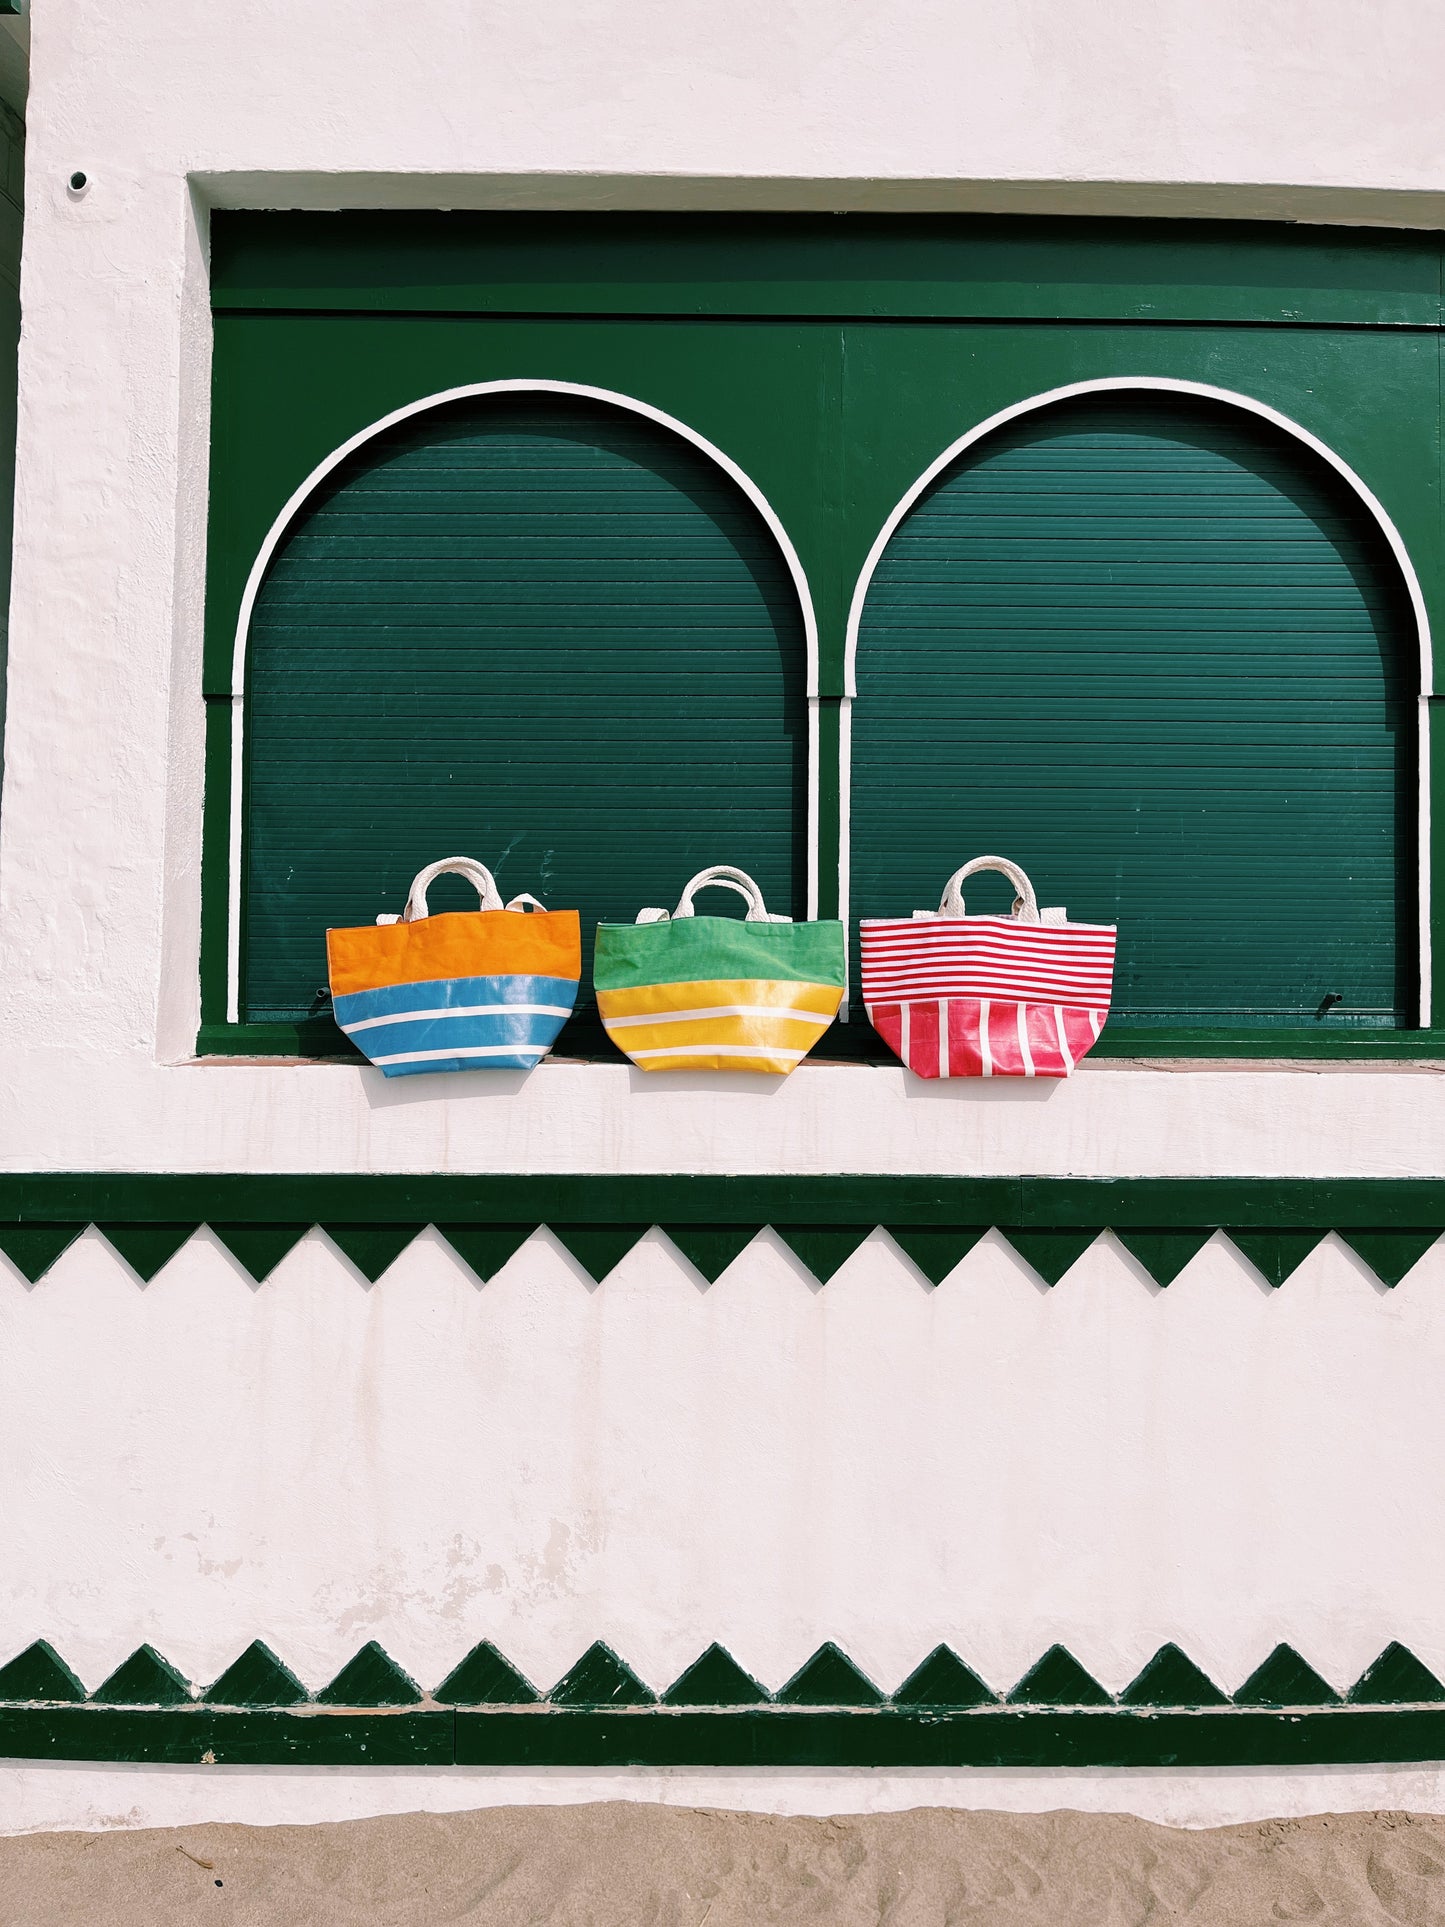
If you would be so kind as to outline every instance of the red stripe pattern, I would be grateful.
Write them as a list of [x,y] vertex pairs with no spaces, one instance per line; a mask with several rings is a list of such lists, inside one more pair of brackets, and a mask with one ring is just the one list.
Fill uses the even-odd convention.
[[1107,1011],[1111,996],[1116,933],[1112,926],[1023,924],[1009,917],[866,919],[860,921],[864,1004],[922,997],[1009,997],[1030,1002],[1074,1004]]
[[1108,926],[1022,924],[1012,918],[862,919],[861,923],[863,1000],[874,1028],[911,1070],[924,1077],[1066,1077],[1098,1038],[1111,998],[1116,931]]

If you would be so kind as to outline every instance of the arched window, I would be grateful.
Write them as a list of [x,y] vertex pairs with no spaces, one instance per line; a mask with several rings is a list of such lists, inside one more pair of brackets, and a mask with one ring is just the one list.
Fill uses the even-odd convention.
[[[479,393],[416,412],[360,443],[321,483],[286,530],[257,594],[249,626],[244,731],[243,941],[238,950],[238,1014],[244,1021],[295,1020],[324,1009],[325,929],[400,909],[412,874],[437,856],[469,852],[492,866],[505,896],[524,889],[583,914],[585,996],[593,926],[662,900],[707,863],[726,860],[752,870],[778,908],[804,914],[807,755],[805,619],[795,574],[758,504],[717,460],[655,419],[575,392]],[[461,908],[468,898],[439,889],[433,908]]]
[[[1400,567],[1365,501],[1322,457],[1277,426],[1222,402],[1160,392],[1084,394],[1023,414],[965,450],[912,505],[880,557],[860,618],[852,772],[852,908],[859,914],[900,914],[935,903],[942,880],[965,858],[992,850],[1024,864],[1044,901],[1121,928],[1113,1023],[1143,1026],[1391,1026],[1417,1021],[1416,743],[1417,633]],[[974,908],[1003,907],[984,882]]]

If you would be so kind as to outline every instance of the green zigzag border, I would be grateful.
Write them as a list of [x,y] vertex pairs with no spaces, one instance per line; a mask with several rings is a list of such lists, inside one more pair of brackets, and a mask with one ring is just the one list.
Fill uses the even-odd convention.
[[373,1640],[314,1696],[262,1641],[255,1642],[200,1696],[153,1646],[140,1646],[91,1695],[51,1645],[39,1640],[0,1669],[0,1757],[111,1762],[559,1765],[1157,1766],[1351,1764],[1445,1759],[1445,1685],[1404,1646],[1393,1642],[1343,1696],[1288,1645],[1278,1645],[1230,1697],[1175,1645],[1165,1645],[1119,1695],[1109,1694],[1062,1645],[1050,1648],[1005,1695],[992,1690],[947,1646],[936,1647],[891,1694],[886,1694],[836,1645],[828,1641],[775,1693],[770,1693],[722,1647],[714,1643],[658,1695],[609,1646],[597,1641],[544,1696],[488,1641],[473,1648],[430,1696]]
[[35,1284],[90,1224],[146,1282],[205,1224],[257,1283],[315,1226],[321,1228],[365,1280],[375,1282],[425,1227],[433,1225],[481,1281],[492,1277],[536,1230],[546,1226],[598,1284],[651,1228],[659,1227],[706,1282],[711,1283],[769,1225],[823,1285],[876,1228],[884,1228],[929,1284],[939,1284],[992,1227],[1046,1283],[1056,1284],[1098,1236],[1109,1230],[1157,1285],[1168,1286],[1215,1232],[1223,1232],[1269,1285],[1278,1287],[1333,1230],[1387,1287],[1397,1284],[1445,1231],[1445,1180],[951,1178],[918,1176],[452,1176],[90,1173],[0,1176],[0,1250]]

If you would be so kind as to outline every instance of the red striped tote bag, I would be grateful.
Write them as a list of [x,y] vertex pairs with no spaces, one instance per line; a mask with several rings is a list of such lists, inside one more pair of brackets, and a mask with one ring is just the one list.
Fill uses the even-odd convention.
[[[875,1030],[911,1070],[924,1077],[1066,1077],[1098,1039],[1111,999],[1116,928],[1068,921],[1064,909],[1038,907],[1033,885],[1019,867],[997,856],[982,856],[965,865],[949,880],[938,912],[918,911],[911,917],[860,920],[863,1001]],[[987,868],[1004,873],[1018,892],[1010,917],[966,915],[961,886],[968,876]]]

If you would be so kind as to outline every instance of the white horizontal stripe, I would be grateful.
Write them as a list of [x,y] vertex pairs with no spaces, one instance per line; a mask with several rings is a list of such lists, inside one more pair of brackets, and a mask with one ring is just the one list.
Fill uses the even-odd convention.
[[1010,955],[1036,962],[1044,962],[1057,957],[1073,957],[1097,960],[1113,958],[1116,948],[1113,943],[1024,945],[1002,938],[972,938],[964,942],[886,945],[864,944],[861,953],[864,959],[893,961],[913,957],[985,955],[991,956]]
[[611,1029],[738,1017],[763,1018],[785,1018],[792,1021],[810,1022],[823,1029],[833,1021],[832,1017],[815,1011],[780,1005],[735,1005],[731,1006],[703,1007],[628,1016],[604,1016],[604,1024]]
[[964,941],[864,945],[864,957],[890,959],[913,956],[959,955],[977,954],[990,955],[1013,955],[1035,959],[1058,956],[1111,957],[1115,950],[1114,942],[1084,943],[1052,943],[1045,945],[1025,945],[1006,938],[972,937]]
[[915,938],[924,935],[965,935],[982,931],[999,931],[1033,937],[1054,937],[1078,935],[1090,938],[1104,936],[1115,938],[1117,926],[1098,926],[1072,920],[1062,923],[1028,923],[1008,917],[969,916],[964,918],[932,917],[916,919],[860,919],[860,931],[865,941],[893,940],[905,934]]
[[379,1066],[402,1063],[415,1063],[466,1058],[483,1058],[529,1054],[539,1057],[544,1056],[549,1046],[541,1044],[507,1044],[491,1046],[428,1050],[416,1052],[405,1052],[374,1057],[369,1061]]
[[566,1017],[571,1014],[570,1007],[547,1006],[524,1003],[428,1009],[405,1011],[343,1023],[340,1027],[349,1034],[386,1025],[450,1018],[465,1018],[514,1014]]
[[1051,983],[1106,994],[1112,985],[1110,976],[1085,976],[1073,973],[992,969],[940,969],[868,973],[863,978],[864,987],[913,983],[925,984],[980,983],[986,987],[981,994],[989,994],[993,984]]
[[993,1001],[1048,1006],[1061,1003],[1065,1008],[1108,1011],[1112,999],[1071,992],[1062,996],[1046,994],[1043,987],[1021,989],[1001,986],[987,990],[971,989],[960,990],[950,986],[933,986],[900,992],[865,989],[863,995],[867,1007],[912,1003]]
[[893,959],[874,958],[865,966],[864,975],[895,974],[911,970],[1010,969],[1030,974],[1062,974],[1107,980],[1112,973],[1112,959],[1030,957],[1007,953],[992,956],[961,952],[955,955],[903,956]]
[[1113,973],[1112,963],[1100,964],[1089,960],[1033,959],[1014,956],[998,957],[959,956],[955,957],[901,958],[893,961],[875,960],[862,971],[865,981],[871,977],[954,972],[1013,974],[1033,976],[1055,976],[1104,983],[1111,981]]
[[1062,994],[1045,994],[1044,987],[991,986],[983,988],[959,988],[948,985],[908,987],[900,990],[864,986],[863,998],[867,1007],[942,1001],[978,1001],[1012,1002],[1043,1005],[1061,1004],[1066,1008],[1109,1010],[1111,999],[1106,995],[1069,991]]
[[919,967],[1009,966],[1036,971],[1058,970],[1088,974],[1107,974],[1113,969],[1113,952],[1068,951],[1044,954],[1024,952],[1006,947],[991,949],[970,947],[966,949],[927,951],[902,951],[890,954],[875,954],[864,960],[864,971],[895,970]]
[[865,955],[894,955],[952,953],[972,951],[1004,952],[1011,951],[1021,954],[1042,955],[1079,953],[1093,955],[1112,954],[1116,946],[1113,939],[1085,940],[1059,939],[1033,944],[1022,942],[1010,935],[977,934],[955,939],[930,939],[925,941],[869,942],[863,946]]
[[920,964],[914,969],[871,969],[863,972],[863,983],[962,983],[968,979],[982,983],[1075,983],[1098,990],[1107,990],[1114,979],[1109,971],[1080,971],[1076,969],[1026,969],[1020,965],[984,964]]
[[798,1061],[807,1055],[806,1051],[762,1045],[696,1044],[645,1049],[628,1053],[637,1061],[647,1058],[689,1056],[766,1057]]

